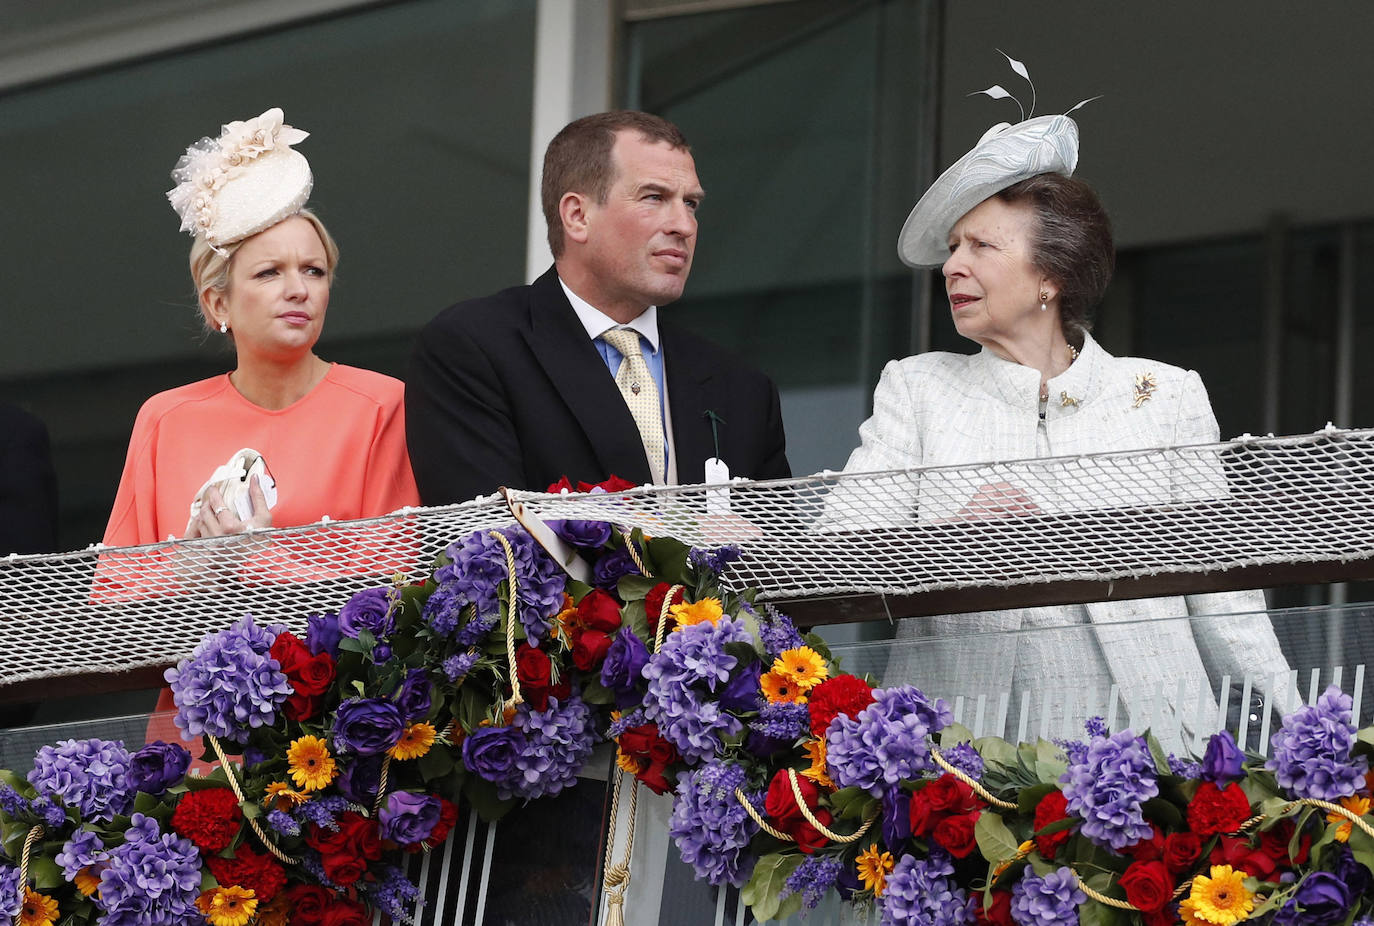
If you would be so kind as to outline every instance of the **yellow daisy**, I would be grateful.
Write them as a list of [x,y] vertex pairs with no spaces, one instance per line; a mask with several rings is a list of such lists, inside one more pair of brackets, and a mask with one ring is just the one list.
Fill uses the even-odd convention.
[[327,743],[324,739],[309,735],[305,735],[292,742],[287,753],[287,757],[290,774],[297,787],[306,792],[319,790],[327,786],[334,780],[337,770],[335,761],[329,753]]
[[287,782],[272,782],[267,785],[265,789],[266,800],[271,809],[287,811],[309,800],[311,795],[294,789]]
[[414,759],[425,755],[431,748],[437,737],[437,732],[434,726],[425,722],[418,722],[407,727],[396,744],[387,751],[393,759],[402,760]]
[[1234,870],[1230,865],[1211,866],[1210,875],[1198,875],[1193,879],[1190,895],[1181,902],[1179,912],[1184,924],[1207,924],[1211,926],[1229,926],[1246,919],[1254,907],[1254,894],[1244,886],[1246,872]]
[[886,888],[886,877],[894,868],[894,858],[890,852],[878,852],[876,842],[857,856],[856,863],[858,874],[865,887],[873,891],[875,897],[881,897]]
[[[1328,812],[1327,817],[1328,822],[1338,824],[1334,839],[1339,842],[1347,842],[1351,834],[1353,826],[1352,822],[1344,815],[1333,812]],[[1350,796],[1341,798],[1340,804],[1357,816],[1364,816],[1370,813],[1372,800],[1368,797]]]
[[671,606],[669,614],[676,620],[676,624],[679,628],[704,622],[717,623],[723,613],[720,600],[715,598],[705,598],[693,603],[680,603]]
[[770,671],[760,676],[760,687],[765,696],[770,703],[805,703],[807,698],[803,689],[789,676]]
[[196,906],[212,926],[245,926],[252,919],[258,904],[253,890],[237,886],[213,888],[202,893],[196,900]]
[[814,781],[819,785],[832,790],[836,787],[828,774],[825,739],[812,739],[803,744],[811,763],[811,767],[801,772],[803,776]]
[[89,897],[95,895],[100,885],[100,878],[99,873],[93,866],[87,866],[79,870],[73,879],[74,884],[82,895]]
[[772,672],[790,677],[803,691],[808,691],[829,676],[823,657],[810,647],[803,646],[784,651],[780,654],[771,667]]
[[54,899],[25,886],[23,903],[18,921],[18,926],[52,926],[58,915],[58,904]]

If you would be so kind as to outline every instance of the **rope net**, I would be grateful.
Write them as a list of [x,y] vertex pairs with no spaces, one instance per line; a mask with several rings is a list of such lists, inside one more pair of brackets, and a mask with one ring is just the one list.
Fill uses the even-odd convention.
[[[611,494],[509,493],[537,520],[600,520],[701,547],[738,544],[741,554],[728,575],[734,587],[756,587],[769,599],[852,593],[914,594],[933,590],[1140,577],[1162,573],[1198,574],[1254,565],[1358,560],[1374,556],[1374,432],[1328,429],[1311,435],[1019,461],[704,486],[649,487]],[[0,607],[7,631],[0,639],[0,687],[41,678],[167,665],[190,652],[203,636],[251,612],[258,621],[302,628],[308,614],[336,610],[358,589],[424,574],[447,544],[476,530],[506,527],[516,522],[503,498],[493,496],[449,507],[407,510],[380,518],[257,532],[235,537],[0,559]]]

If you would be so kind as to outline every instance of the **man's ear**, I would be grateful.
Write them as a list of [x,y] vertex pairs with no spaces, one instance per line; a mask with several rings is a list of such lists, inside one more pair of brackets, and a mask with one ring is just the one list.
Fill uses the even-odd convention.
[[562,224],[565,238],[580,243],[586,243],[588,232],[590,199],[583,194],[575,192],[566,192],[559,201],[559,214]]

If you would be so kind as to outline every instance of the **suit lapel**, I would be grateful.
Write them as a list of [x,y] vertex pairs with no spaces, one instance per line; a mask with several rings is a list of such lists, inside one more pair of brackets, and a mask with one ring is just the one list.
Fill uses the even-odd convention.
[[724,416],[725,408],[712,403],[712,368],[689,351],[674,349],[681,341],[672,337],[671,329],[665,327],[660,317],[660,333],[664,350],[665,376],[671,409],[674,445],[679,481],[684,484],[701,483],[704,478],[704,460],[717,455],[710,423],[703,415],[708,409]]
[[530,320],[527,339],[532,352],[588,438],[601,468],[601,479],[613,474],[638,483],[647,482],[650,477],[648,463],[637,427],[615,383],[564,294],[555,271],[551,269],[532,284],[530,291]]

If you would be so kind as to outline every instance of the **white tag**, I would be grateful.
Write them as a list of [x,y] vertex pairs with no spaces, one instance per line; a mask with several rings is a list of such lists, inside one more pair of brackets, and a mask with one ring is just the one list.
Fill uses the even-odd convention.
[[706,460],[704,464],[704,482],[709,485],[718,485],[722,488],[707,489],[707,515],[722,515],[730,513],[730,505],[728,484],[730,479],[729,467],[722,460],[713,457]]

